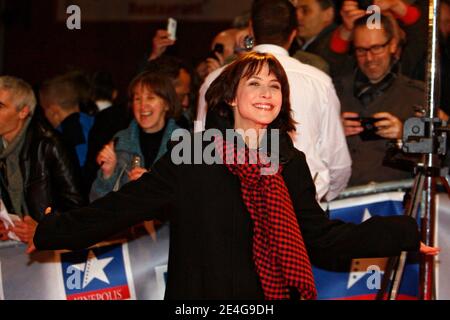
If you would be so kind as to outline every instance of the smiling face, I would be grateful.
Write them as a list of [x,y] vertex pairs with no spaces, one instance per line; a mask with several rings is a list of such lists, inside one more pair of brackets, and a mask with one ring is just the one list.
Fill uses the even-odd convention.
[[282,92],[280,83],[273,73],[269,73],[268,65],[264,65],[261,69],[259,73],[252,75],[248,78],[241,78],[237,90],[235,99],[231,103],[234,113],[234,117],[235,129],[242,129],[244,130],[253,129],[257,130],[265,128],[274,121],[280,112],[282,103]]
[[133,99],[132,106],[135,119],[144,132],[149,133],[154,133],[159,131],[164,128],[165,124],[166,113],[169,109],[166,101],[152,91],[150,87],[144,86],[138,83],[133,91]]
[[[382,80],[390,70],[393,55],[396,51],[396,45],[394,41],[390,41],[384,29],[373,29],[371,30],[365,27],[357,27],[354,32],[354,46],[356,51],[358,48],[367,49],[365,53],[360,55],[356,55],[358,66],[371,82],[376,83]],[[375,53],[368,49],[375,47],[380,49]]]

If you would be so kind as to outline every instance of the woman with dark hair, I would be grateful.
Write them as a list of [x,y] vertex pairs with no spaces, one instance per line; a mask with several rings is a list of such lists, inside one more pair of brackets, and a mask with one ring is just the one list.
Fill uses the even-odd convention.
[[140,178],[167,150],[167,145],[174,130],[179,129],[174,120],[178,115],[180,108],[176,93],[171,80],[167,77],[154,73],[145,72],[139,75],[132,81],[129,87],[129,93],[131,108],[133,112],[134,118],[128,128],[117,133],[111,142],[100,151],[97,157],[97,162],[100,166],[97,177],[92,186],[90,196],[91,201],[95,200],[112,191],[116,191],[126,183]]
[[[94,202],[89,207],[61,214],[57,212],[50,214],[39,224],[33,243],[39,249],[79,249],[95,244],[110,235],[138,222],[156,218],[169,220],[171,230],[166,299],[315,299],[316,292],[310,261],[320,266],[333,267],[341,261],[355,257],[386,256],[399,254],[403,250],[418,250],[420,242],[416,222],[408,217],[376,217],[358,225],[329,220],[315,200],[315,188],[303,154],[294,148],[287,132],[294,128],[290,113],[289,90],[286,75],[278,61],[270,54],[250,53],[241,57],[226,68],[220,77],[211,86],[206,96],[217,127],[209,144],[204,141],[203,149],[191,145],[191,155],[180,164],[174,152],[178,145],[158,161],[149,173],[144,174],[139,180],[128,184],[120,190]],[[258,132],[257,139],[252,141],[242,134],[243,144],[223,137],[227,129],[240,133],[251,130]],[[214,164],[203,162],[194,165],[191,161],[199,156],[203,157],[210,145],[214,145],[215,155],[219,161]],[[270,164],[262,159],[269,156],[280,164],[274,174],[263,174],[263,170]],[[277,150],[267,149],[259,144],[268,136],[276,140]],[[435,254],[438,249],[423,247],[423,252]],[[201,137],[194,136],[193,141]],[[160,210],[167,207],[172,210]]]

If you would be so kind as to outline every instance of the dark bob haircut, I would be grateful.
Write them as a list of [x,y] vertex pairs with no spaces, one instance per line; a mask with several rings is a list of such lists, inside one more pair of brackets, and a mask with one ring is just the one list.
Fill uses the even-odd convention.
[[272,129],[279,129],[283,134],[295,130],[295,122],[292,118],[290,100],[290,91],[287,76],[283,68],[276,58],[272,54],[264,53],[251,52],[242,56],[226,67],[217,79],[211,85],[206,93],[205,97],[208,107],[208,112],[214,112],[219,116],[232,125],[234,124],[234,115],[230,104],[235,98],[237,93],[237,89],[241,79],[248,79],[254,75],[259,74],[264,66],[267,65],[270,73],[274,75],[281,84],[282,99],[282,103],[280,112],[276,119],[268,127]]
[[134,98],[134,92],[137,87],[141,86],[151,91],[158,96],[164,100],[167,104],[169,109],[165,115],[166,119],[169,118],[173,118],[177,119],[180,115],[181,111],[181,107],[172,81],[168,76],[156,73],[150,72],[143,72],[135,77],[130,84],[128,89],[128,93],[130,100],[130,106]]

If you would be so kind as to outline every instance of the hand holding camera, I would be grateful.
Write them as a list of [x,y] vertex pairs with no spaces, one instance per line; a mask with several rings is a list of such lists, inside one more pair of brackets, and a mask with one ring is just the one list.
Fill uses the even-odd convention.
[[378,128],[377,124],[379,120],[373,117],[361,117],[356,113],[347,112],[343,114],[343,122],[346,136],[350,136],[359,134],[360,138],[364,141],[375,140],[383,139],[378,133]]
[[370,140],[376,140],[384,138],[387,139],[399,139],[402,137],[403,125],[399,119],[393,115],[387,112],[382,112],[374,114],[370,117],[360,117],[359,114],[352,112],[342,112],[342,118],[345,134],[347,136],[360,135],[361,139],[365,141]]
[[376,125],[377,129],[376,133],[383,138],[388,139],[401,139],[403,134],[403,122],[395,116],[387,112],[380,112],[373,115],[373,118],[377,119]]
[[224,54],[224,45],[221,43],[216,43],[214,46],[213,50],[208,54],[208,58],[212,58],[218,60],[220,60],[221,59],[223,54]]
[[343,112],[341,116],[345,134],[345,136],[351,136],[356,135],[361,133],[364,129],[361,125],[359,114],[354,112]]
[[224,45],[221,43],[216,43],[213,49],[208,55],[206,61],[208,74],[224,65],[225,61],[223,56],[224,50]]

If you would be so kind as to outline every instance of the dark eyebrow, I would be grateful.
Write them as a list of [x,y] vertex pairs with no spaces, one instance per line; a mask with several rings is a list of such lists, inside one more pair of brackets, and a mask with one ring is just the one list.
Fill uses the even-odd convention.
[[[253,75],[249,77],[248,80],[249,80],[253,78],[258,80],[262,80],[262,78],[260,78],[260,77],[256,75]],[[269,81],[271,82],[275,82],[282,83],[276,78],[271,80]]]
[[262,80],[262,78],[260,78],[260,77],[256,75],[253,75],[248,78],[249,80],[253,78],[260,80]]

